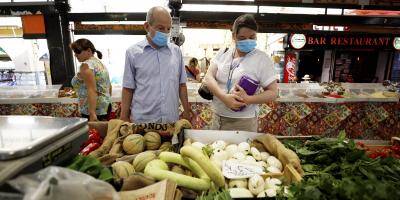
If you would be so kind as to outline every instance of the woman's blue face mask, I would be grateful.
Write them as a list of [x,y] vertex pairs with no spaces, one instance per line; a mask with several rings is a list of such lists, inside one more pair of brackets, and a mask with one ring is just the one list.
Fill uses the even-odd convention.
[[244,53],[247,53],[253,50],[254,50],[257,45],[256,40],[252,39],[246,39],[244,40],[240,40],[236,42],[236,46],[238,50]]

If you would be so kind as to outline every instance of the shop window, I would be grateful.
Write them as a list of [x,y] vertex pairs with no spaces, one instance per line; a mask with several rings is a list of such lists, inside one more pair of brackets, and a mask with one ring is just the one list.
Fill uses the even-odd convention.
[[349,82],[366,83],[377,82],[376,74],[378,55],[379,55],[378,51],[368,50],[362,51],[337,51],[335,58],[335,68],[333,72],[333,81],[340,82]]
[[51,84],[48,50],[46,39],[26,39],[22,38],[22,25],[20,17],[0,17],[0,85],[42,85]]
[[321,82],[322,69],[324,56],[324,50],[311,50],[309,51],[300,51],[299,56],[298,65],[298,69],[296,75],[296,76],[300,82],[305,75],[309,75],[312,81]]
[[395,52],[393,60],[393,65],[391,73],[391,81],[398,82],[400,82],[400,52]]
[[[103,55],[102,62],[107,68],[109,72],[111,81],[113,85],[122,85],[122,76],[124,71],[125,59],[125,53],[128,48],[134,44],[146,38],[142,35],[74,35],[72,40],[77,40],[81,38],[85,38],[90,40],[94,45],[97,50],[101,51]],[[75,63],[75,71],[79,71],[80,63],[74,57]]]

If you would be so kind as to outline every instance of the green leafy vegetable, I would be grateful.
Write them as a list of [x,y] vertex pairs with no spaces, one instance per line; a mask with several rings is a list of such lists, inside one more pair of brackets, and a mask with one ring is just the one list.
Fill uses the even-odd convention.
[[285,145],[297,153],[301,160],[303,169],[305,173],[303,181],[297,184],[294,184],[289,187],[290,194],[287,199],[316,200],[316,199],[327,200],[361,200],[400,199],[400,160],[392,158],[382,158],[372,159],[367,156],[364,150],[357,149],[354,140],[347,140],[345,132],[341,131],[337,139],[333,139],[323,138],[315,140],[309,140],[305,142],[299,141],[284,141]]
[[101,180],[107,181],[112,181],[113,179],[112,173],[110,169],[102,165],[99,160],[92,156],[87,156],[79,155],[75,157],[73,161],[68,167],[70,169],[82,172],[90,175]]
[[222,190],[214,191],[203,192],[202,195],[199,196],[195,199],[198,200],[230,200],[232,199],[230,195],[228,190],[224,189],[220,189]]

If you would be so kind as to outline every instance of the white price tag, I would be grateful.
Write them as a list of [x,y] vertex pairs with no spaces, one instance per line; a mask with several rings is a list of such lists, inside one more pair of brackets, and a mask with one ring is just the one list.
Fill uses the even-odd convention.
[[171,144],[174,145],[174,144],[178,144],[179,142],[177,134],[173,134],[173,136],[171,140]]
[[262,167],[260,166],[252,165],[241,163],[238,161],[232,160],[222,161],[222,172],[225,177],[229,179],[236,179],[249,178],[256,174],[261,175],[265,173]]

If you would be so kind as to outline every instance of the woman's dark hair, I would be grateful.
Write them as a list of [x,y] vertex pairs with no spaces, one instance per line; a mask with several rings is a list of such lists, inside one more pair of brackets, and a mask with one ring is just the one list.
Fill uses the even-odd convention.
[[198,64],[198,60],[197,59],[193,57],[194,58],[191,58],[189,62],[189,66],[197,66]]
[[102,53],[100,51],[96,50],[93,44],[90,40],[83,38],[77,40],[70,45],[70,48],[75,52],[73,53],[80,54],[83,50],[87,50],[89,49],[94,53],[96,53],[98,58],[101,59],[102,59]]
[[256,21],[253,15],[249,14],[246,14],[239,16],[234,22],[232,29],[232,32],[235,34],[237,34],[241,28],[245,27],[253,30],[257,32],[258,30],[258,26]]

